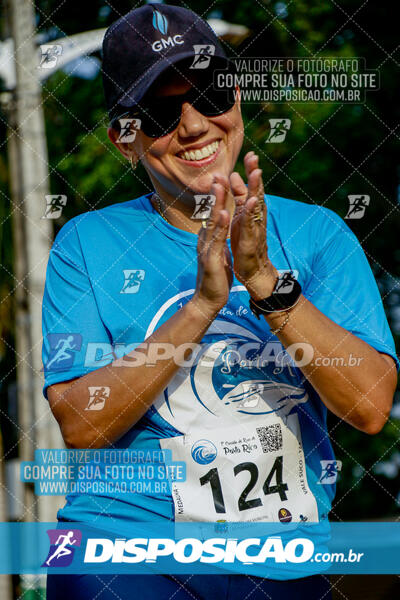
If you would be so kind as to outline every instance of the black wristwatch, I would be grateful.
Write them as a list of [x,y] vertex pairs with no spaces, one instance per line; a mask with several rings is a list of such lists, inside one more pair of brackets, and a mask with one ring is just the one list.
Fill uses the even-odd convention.
[[272,293],[269,297],[255,301],[250,297],[250,308],[255,316],[259,319],[261,314],[269,314],[275,312],[283,312],[288,310],[297,304],[302,292],[302,288],[300,284],[295,278],[291,272],[287,271],[278,276]]

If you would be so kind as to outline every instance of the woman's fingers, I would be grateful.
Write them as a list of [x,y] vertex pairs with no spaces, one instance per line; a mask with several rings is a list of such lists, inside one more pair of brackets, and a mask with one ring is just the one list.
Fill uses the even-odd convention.
[[248,190],[242,178],[238,172],[233,172],[230,176],[229,180],[232,193],[235,200],[235,205],[242,205],[246,202]]
[[198,297],[206,301],[206,304],[219,310],[228,300],[230,288],[232,284],[233,276],[229,250],[226,243],[230,224],[230,216],[226,207],[228,198],[229,182],[227,177],[217,173],[214,177],[210,192],[215,198],[206,227],[200,230],[198,238],[198,270],[196,286]]
[[247,200],[245,207],[241,220],[241,228],[240,243],[245,245],[243,247],[254,247],[255,239],[255,222],[254,218],[257,213],[258,203],[258,199],[256,196],[252,196]]
[[224,209],[219,212],[219,213],[215,228],[214,229],[212,238],[209,247],[209,253],[211,257],[219,257],[224,255],[224,250],[228,233],[230,220],[228,211]]
[[253,152],[255,151],[250,151],[245,155],[244,160],[244,165],[247,179],[248,183],[247,198],[249,198],[254,195],[262,197],[264,193],[262,179],[262,170],[258,167],[259,159],[258,155]]
[[221,265],[220,261],[221,257],[224,258],[225,254],[225,248],[230,222],[229,212],[225,209],[221,209],[216,219],[216,223],[213,234],[208,246],[208,257],[211,263]]
[[247,199],[248,190],[241,176],[237,172],[233,172],[230,176],[229,180],[231,192],[234,199],[235,204],[235,208],[233,216],[233,223],[235,223],[240,216]]
[[214,203],[211,207],[210,215],[206,221],[206,227],[201,229],[199,233],[199,245],[203,248],[210,243],[219,218],[219,214],[221,210],[225,209],[226,203],[226,187],[222,181],[224,176],[215,173],[210,191],[211,195],[213,195],[215,199]]
[[207,221],[205,232],[204,239],[207,245],[211,241],[216,224],[218,220],[219,214],[220,211],[225,208],[226,200],[226,193],[224,189],[224,186],[215,179],[211,187],[211,193],[215,198],[215,202],[211,209],[210,215]]
[[262,180],[261,181],[262,169],[254,169],[250,174],[248,178],[248,197],[256,196],[260,197],[261,188]]
[[245,155],[244,160],[244,165],[247,179],[249,178],[250,174],[253,170],[258,168],[258,155],[256,155],[254,151],[251,151]]
[[227,237],[230,223],[229,214],[225,207],[227,198],[227,190],[226,188],[227,182],[220,182],[221,177],[217,176],[212,186],[212,192],[215,197],[215,202],[212,208],[210,216],[207,222],[207,226],[203,234],[204,237],[203,252],[206,252],[209,257],[216,256],[222,256],[223,250]]
[[250,156],[255,154],[256,153],[252,150],[250,151],[248,151],[244,157],[245,162]]
[[266,225],[266,208],[264,196],[264,189],[262,179],[262,173],[261,169],[254,169],[250,174],[248,182],[248,190],[249,198],[255,195],[258,199],[258,206],[256,210],[256,214],[257,218],[263,226],[265,231]]
[[262,178],[262,171],[258,166],[258,156],[253,152],[248,152],[243,160],[247,177],[247,188],[239,174],[232,174],[230,180],[232,192],[236,201],[236,212],[238,212],[238,196],[240,209],[237,219],[233,221],[231,229],[231,245],[236,276],[246,287],[254,277],[263,272],[268,261],[266,238],[266,221],[267,209],[264,197],[264,190]]
[[223,200],[223,208],[226,208],[226,205],[228,197],[228,192],[230,191],[230,187],[229,180],[227,176],[220,173],[216,173],[213,180],[215,185],[216,184],[221,185],[224,191]]

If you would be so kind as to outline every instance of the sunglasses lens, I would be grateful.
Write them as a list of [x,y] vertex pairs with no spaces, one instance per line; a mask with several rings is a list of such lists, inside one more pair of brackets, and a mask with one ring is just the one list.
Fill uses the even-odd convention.
[[140,112],[140,116],[142,120],[141,129],[148,137],[161,137],[168,134],[178,126],[181,115],[182,103],[170,98],[161,98],[156,102],[147,102],[146,106],[142,106]]
[[231,109],[235,103],[235,91],[233,88],[229,89],[217,90],[207,82],[204,86],[197,85],[190,90],[188,94],[184,94],[180,96],[168,96],[160,97],[156,100],[152,99],[145,102],[139,105],[139,116],[141,119],[141,129],[148,137],[162,137],[173,131],[178,126],[181,116],[183,103],[187,101],[205,116],[216,116],[224,113]]
[[197,110],[206,116],[216,116],[225,113],[233,107],[235,103],[235,89],[216,90],[211,86],[205,90],[198,94],[198,98],[194,100],[193,104],[196,109]]

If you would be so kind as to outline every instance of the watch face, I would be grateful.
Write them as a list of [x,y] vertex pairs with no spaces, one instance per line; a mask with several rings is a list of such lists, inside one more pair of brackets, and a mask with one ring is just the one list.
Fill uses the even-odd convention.
[[295,305],[301,295],[302,289],[300,284],[291,272],[286,271],[280,274],[275,286],[273,293],[268,297],[262,300],[255,302],[251,299],[250,303],[250,307],[253,313],[259,318],[259,314],[268,314],[274,312],[283,311],[290,308]]

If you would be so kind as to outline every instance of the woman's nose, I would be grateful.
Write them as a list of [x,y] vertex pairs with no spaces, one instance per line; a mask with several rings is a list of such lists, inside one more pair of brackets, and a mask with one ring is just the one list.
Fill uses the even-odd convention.
[[208,119],[198,111],[189,103],[185,102],[182,107],[181,117],[178,129],[179,135],[183,137],[193,137],[198,136],[208,131],[209,125]]

